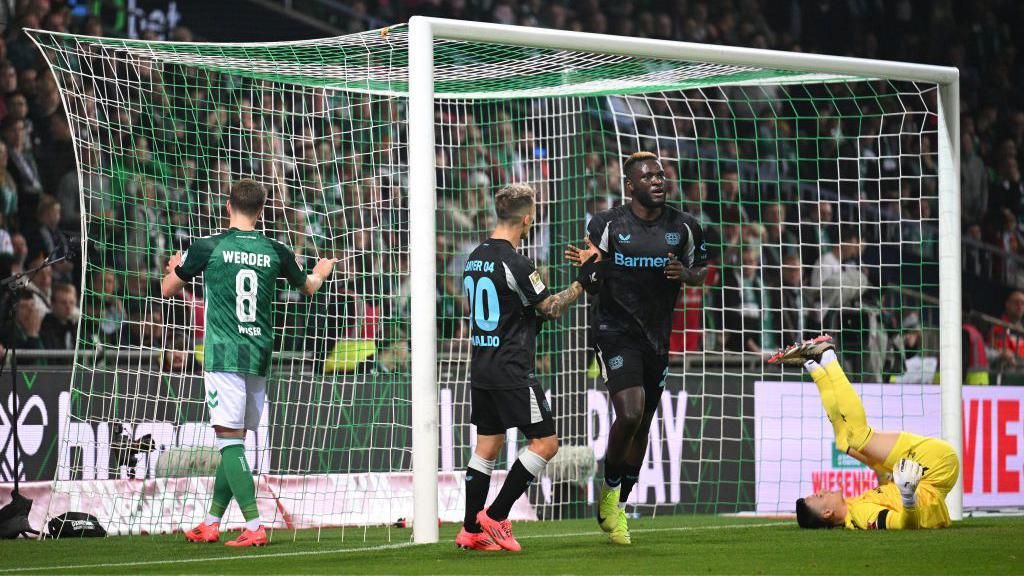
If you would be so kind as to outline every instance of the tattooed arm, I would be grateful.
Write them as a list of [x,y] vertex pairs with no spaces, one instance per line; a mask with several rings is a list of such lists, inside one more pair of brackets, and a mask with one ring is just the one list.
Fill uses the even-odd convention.
[[579,298],[583,294],[584,290],[581,284],[577,281],[573,281],[568,288],[556,294],[549,296],[544,300],[536,305],[536,310],[544,317],[551,320],[559,318],[569,306]]

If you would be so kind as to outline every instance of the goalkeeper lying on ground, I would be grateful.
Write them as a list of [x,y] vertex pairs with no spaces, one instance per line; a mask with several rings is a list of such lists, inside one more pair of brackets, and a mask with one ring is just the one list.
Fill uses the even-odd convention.
[[801,528],[830,528],[841,526],[851,529],[890,529],[944,528],[952,525],[944,499],[958,479],[959,460],[952,446],[941,440],[905,432],[876,431],[868,425],[863,405],[839,363],[830,336],[823,335],[777,352],[768,363],[803,364],[816,384],[824,407],[835,433],[836,447],[874,469],[882,477],[891,473],[893,481],[850,499],[844,498],[841,492],[823,491],[798,499],[796,503],[797,520]]

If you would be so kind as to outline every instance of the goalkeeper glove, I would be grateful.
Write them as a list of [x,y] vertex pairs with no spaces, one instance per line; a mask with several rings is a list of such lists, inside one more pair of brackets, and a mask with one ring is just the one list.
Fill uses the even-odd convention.
[[588,294],[594,294],[599,291],[601,279],[601,264],[598,260],[598,256],[594,254],[580,266],[577,280]]
[[913,460],[905,459],[901,459],[894,469],[892,475],[893,481],[899,490],[902,498],[903,504],[905,508],[912,508],[916,506],[916,490],[923,476],[923,469],[921,465]]

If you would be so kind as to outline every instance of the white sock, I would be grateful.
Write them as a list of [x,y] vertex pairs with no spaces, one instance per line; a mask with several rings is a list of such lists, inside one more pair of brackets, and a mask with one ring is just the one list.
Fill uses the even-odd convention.
[[805,369],[810,373],[822,367],[819,364],[813,360],[807,360],[804,364]]
[[492,474],[495,463],[495,460],[487,460],[480,456],[474,453],[471,458],[467,466],[467,469],[472,468],[488,476]]
[[211,525],[216,523],[220,523],[221,517],[210,515],[209,514],[204,522],[205,525]]
[[258,517],[251,520],[246,521],[245,526],[247,530],[255,531],[258,530],[261,525],[261,521]]
[[523,465],[526,470],[536,479],[540,477],[544,470],[548,462],[548,461],[531,450],[525,449],[520,454],[518,459]]
[[627,503],[625,502],[619,502],[618,505],[619,508],[624,510],[627,505]]
[[837,357],[834,350],[826,350],[821,357],[821,365],[825,366],[832,363],[837,361]]

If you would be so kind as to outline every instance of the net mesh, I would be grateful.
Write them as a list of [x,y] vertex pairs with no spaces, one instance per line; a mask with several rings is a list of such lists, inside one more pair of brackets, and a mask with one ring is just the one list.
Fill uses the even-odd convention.
[[[642,512],[786,512],[828,453],[827,444],[799,441],[803,429],[830,434],[814,392],[795,371],[766,367],[762,352],[826,329],[836,335],[844,364],[855,382],[899,381],[895,396],[907,414],[927,412],[930,380],[937,348],[937,181],[935,85],[439,40],[435,44],[435,165],[437,177],[437,307],[441,517],[461,521],[461,472],[469,461],[474,432],[469,420],[467,304],[461,289],[462,262],[494,226],[493,193],[511,181],[532,184],[538,195],[537,224],[521,250],[537,264],[546,284],[560,290],[575,277],[561,250],[582,238],[589,216],[625,201],[620,163],[635,150],[655,150],[665,166],[670,202],[700,217],[713,259],[708,287],[683,289],[674,316],[670,373],[633,503]],[[270,191],[260,230],[292,246],[305,270],[319,257],[339,257],[341,271],[311,300],[280,284],[273,307],[277,338],[263,422],[246,440],[265,524],[278,528],[389,524],[412,514],[408,320],[407,31],[401,26],[331,39],[260,45],[177,44],[33,33],[58,81],[74,139],[79,167],[86,252],[80,349],[99,347],[104,354],[76,358],[68,421],[62,435],[55,494],[90,508],[113,533],[185,529],[201,519],[212,489],[213,435],[207,424],[202,379],[203,291],[199,278],[177,299],[161,299],[158,284],[168,255],[225,226],[223,207],[231,181],[252,176]],[[588,337],[588,309],[582,301],[538,338],[537,373],[549,396],[563,448],[513,517],[564,518],[591,515],[612,415]],[[761,408],[768,383],[791,401]],[[502,466],[510,466],[524,441],[511,433]],[[241,520],[232,505],[227,524]]]

